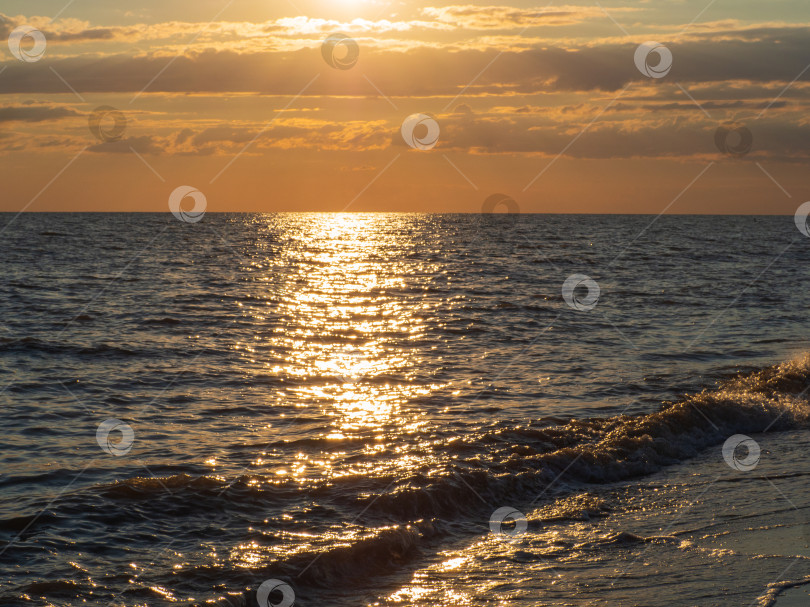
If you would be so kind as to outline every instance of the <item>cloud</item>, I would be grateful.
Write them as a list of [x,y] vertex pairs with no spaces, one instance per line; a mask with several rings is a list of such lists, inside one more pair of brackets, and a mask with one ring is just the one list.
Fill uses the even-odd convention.
[[24,24],[33,26],[43,32],[50,43],[86,41],[109,41],[119,39],[132,38],[137,36],[137,28],[129,27],[90,27],[89,22],[72,19],[65,19],[52,23],[50,18],[38,16],[27,18],[23,16],[11,16],[0,14],[0,38],[6,39],[15,28]]
[[[313,76],[322,74],[305,93],[309,95],[376,95],[366,76],[388,97],[444,96],[488,94],[528,94],[570,91],[617,91],[632,82],[648,82],[632,63],[635,44],[617,43],[569,48],[543,46],[520,51],[466,50],[418,47],[406,53],[376,50],[361,51],[361,60],[353,71],[342,72],[326,69],[318,48],[306,48],[291,52],[208,50],[188,52],[175,59],[151,55],[125,55],[103,56],[88,54],[63,58],[46,58],[35,64],[8,63],[3,78],[4,93],[63,93],[65,85],[51,72],[51,66],[80,93],[103,92],[137,92],[153,81],[148,89],[153,92],[186,93],[240,92],[296,96]],[[728,39],[725,33],[709,34],[671,44],[675,65],[665,81],[702,84],[735,81],[754,83],[791,82],[806,66],[810,27],[749,30],[746,39]]]
[[155,155],[163,153],[167,148],[167,140],[163,138],[148,136],[138,136],[125,138],[115,142],[97,143],[88,147],[88,151],[100,153],[125,154],[131,154],[133,149],[140,154],[144,155],[148,154]]
[[[476,111],[467,104],[459,104],[454,110],[436,115],[442,131],[437,153],[453,152],[461,154],[554,157],[564,151],[566,157],[583,159],[662,158],[685,160],[696,158],[724,159],[714,144],[714,131],[741,109],[748,111],[749,119],[743,122],[753,133],[755,146],[747,159],[807,162],[810,157],[810,121],[781,119],[777,117],[753,120],[750,115],[759,108],[750,104],[724,103],[708,105],[714,117],[708,119],[694,104],[665,102],[638,104],[631,98],[602,113],[605,103],[584,103],[554,107],[520,106],[500,106],[487,111]],[[130,154],[133,149],[142,155],[207,156],[216,155],[233,157],[248,148],[247,155],[263,155],[269,150],[284,150],[330,152],[364,152],[391,149],[410,152],[400,134],[400,123],[395,120],[336,120],[293,117],[280,119],[269,126],[260,122],[247,121],[211,126],[206,119],[197,123],[182,121],[163,123],[153,118],[138,121],[135,131],[122,141],[100,144],[89,138],[61,136],[51,132],[33,131],[0,141],[2,151],[42,148],[76,150],[92,143],[88,151],[104,154]]]
[[[603,18],[603,12],[599,8],[566,6],[541,9],[521,9],[505,6],[454,5],[437,8],[431,6],[421,10],[424,19],[396,20],[383,19],[371,20],[359,18],[347,21],[299,16],[281,18],[258,23],[221,21],[207,24],[203,23],[177,21],[116,26],[92,26],[89,22],[76,19],[61,19],[54,21],[44,16],[12,16],[0,14],[0,38],[7,38],[14,28],[24,23],[39,28],[50,43],[105,42],[129,42],[185,39],[193,38],[204,44],[219,41],[261,40],[263,45],[268,43],[267,38],[323,37],[338,31],[352,35],[367,36],[393,33],[489,29],[519,29],[538,26],[574,24],[592,18]],[[624,12],[638,9],[618,8],[613,12]]]
[[[430,7],[422,9],[422,14],[435,20],[458,28],[478,30],[497,29],[502,30],[527,28],[543,26],[558,26],[575,24],[593,18],[604,18],[604,12],[598,7],[564,6],[528,9],[505,6],[452,5],[438,8]],[[630,8],[612,8],[612,12],[616,13],[640,10]]]
[[[810,86],[800,78],[773,104],[772,100],[806,68],[810,27],[768,25],[754,28],[722,22],[709,25],[668,43],[675,61],[671,73],[662,80],[646,79],[632,62],[636,44],[618,40],[561,47],[537,43],[531,48],[502,51],[497,48],[421,45],[402,52],[362,46],[360,62],[351,71],[334,70],[325,65],[316,44],[295,50],[193,48],[175,58],[137,51],[112,55],[84,53],[73,56],[47,56],[37,63],[6,62],[2,79],[3,93],[21,95],[66,94],[66,87],[51,68],[82,94],[104,93],[134,95],[149,84],[148,92],[171,94],[259,94],[283,98],[267,101],[267,119],[310,83],[302,97],[316,97],[324,112],[293,117],[286,113],[270,125],[254,119],[218,123],[200,116],[152,115],[132,125],[126,140],[102,145],[89,138],[84,113],[66,105],[35,103],[0,106],[0,122],[17,122],[32,134],[4,139],[5,149],[48,145],[84,146],[90,141],[93,152],[162,155],[235,155],[252,141],[248,155],[272,149],[353,152],[405,147],[399,132],[402,116],[391,114],[379,91],[401,108],[419,105],[440,118],[443,149],[480,154],[557,156],[578,134],[588,129],[565,154],[582,158],[689,157],[717,154],[712,135],[720,121],[749,119],[771,103],[766,119],[756,123],[754,158],[807,159],[810,139],[804,112]],[[524,27],[550,18],[540,11],[494,7],[453,6],[426,10],[425,16],[461,28],[495,29]],[[47,133],[37,124],[78,117],[87,140]],[[384,112],[371,117],[347,113],[347,97],[379,99]],[[296,17],[284,27],[317,36],[332,23]],[[81,35],[87,25],[77,22],[62,26],[61,35]],[[252,24],[271,37],[276,24]],[[557,8],[555,19],[581,18],[584,12],[566,16]],[[700,102],[709,117],[677,86],[683,87]],[[355,21],[356,28],[377,27],[379,22]],[[442,109],[458,95],[462,95],[450,111]],[[620,99],[600,113],[624,89]]]
[[[590,123],[601,111],[601,106],[590,104],[572,109],[576,113],[562,111],[568,118],[556,113],[524,113],[515,108],[515,114],[450,114],[439,117],[442,135],[439,149],[478,154],[555,156],[565,150],[565,157],[586,159],[657,158],[689,159],[697,157],[724,158],[715,146],[714,133],[723,120],[708,120],[696,107],[693,111],[657,113],[651,116],[640,115],[637,111],[626,116],[605,117]],[[748,159],[768,159],[789,162],[806,162],[810,157],[810,123],[795,124],[777,120],[749,121],[745,123],[754,136],[754,147]],[[401,139],[394,136],[391,144],[402,147]]]
[[[181,156],[234,155],[248,149],[248,154],[260,154],[269,149],[331,151],[365,151],[386,149],[390,144],[392,127],[384,121],[366,121],[332,122],[324,120],[292,119],[278,121],[269,127],[259,123],[248,123],[213,126],[175,127],[171,125],[162,125],[161,130],[174,129],[161,135],[134,135],[115,142],[94,144],[87,149],[92,152],[110,154],[129,154],[133,150],[143,155],[177,155]],[[35,135],[27,138],[29,147],[40,147],[40,142],[51,135]],[[85,146],[86,142],[70,140],[63,142],[72,148]],[[142,124],[141,128],[151,128],[153,124]]]
[[50,104],[37,104],[33,102],[20,105],[8,105],[0,106],[0,123],[9,122],[25,122],[34,123],[57,120],[82,115],[82,113],[69,106]]
[[50,43],[109,42],[167,41],[176,42],[180,40],[183,47],[192,39],[203,45],[209,45],[213,42],[242,42],[250,40],[257,41],[263,46],[272,46],[273,39],[314,38],[321,39],[337,30],[352,35],[374,35],[403,32],[457,29],[457,25],[438,20],[434,21],[417,20],[403,21],[355,19],[346,21],[299,16],[256,23],[250,22],[216,22],[211,24],[178,21],[120,26],[93,26],[88,22],[75,19],[64,19],[53,22],[47,17],[6,16],[0,13],[0,38],[7,38],[13,29],[20,25],[27,24],[40,29]]

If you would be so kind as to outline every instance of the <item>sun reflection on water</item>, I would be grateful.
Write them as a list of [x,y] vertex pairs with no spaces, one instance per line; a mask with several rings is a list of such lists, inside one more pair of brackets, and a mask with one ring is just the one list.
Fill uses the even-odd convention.
[[[295,404],[301,416],[317,413],[330,422],[322,437],[339,440],[363,438],[379,440],[412,432],[424,422],[410,403],[431,393],[437,387],[417,381],[417,370],[422,368],[420,349],[411,345],[426,333],[425,321],[420,315],[424,305],[408,277],[414,266],[406,260],[416,244],[409,241],[395,216],[370,214],[309,214],[296,216],[294,223],[277,232],[283,240],[275,255],[269,247],[266,261],[254,264],[261,269],[255,283],[264,286],[284,329],[255,334],[255,341],[235,346],[254,362],[266,357],[265,367],[276,377],[285,378],[286,402]],[[302,480],[323,465],[320,476],[332,474],[331,461],[323,457],[320,461],[294,462],[275,471]],[[296,418],[295,412],[276,428]]]
[[403,245],[386,232],[386,217],[372,215],[331,214],[313,217],[299,237],[306,242],[298,270],[296,284],[285,304],[287,311],[299,321],[291,334],[283,338],[290,350],[289,362],[283,371],[302,380],[297,391],[301,398],[326,404],[332,402],[338,432],[344,436],[371,431],[382,432],[386,426],[400,423],[401,405],[424,390],[402,381],[417,364],[415,352],[392,348],[390,336],[403,334],[416,335],[423,331],[422,323],[415,317],[406,315],[386,291],[405,287],[404,278],[395,266],[399,263],[390,253]]

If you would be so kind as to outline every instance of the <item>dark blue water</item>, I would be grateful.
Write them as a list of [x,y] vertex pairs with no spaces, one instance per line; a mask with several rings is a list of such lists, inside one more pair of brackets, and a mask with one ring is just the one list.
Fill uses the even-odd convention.
[[[71,605],[254,604],[256,590],[268,578],[288,585],[298,605],[648,604],[636,580],[619,575],[608,588],[594,582],[610,575],[592,565],[607,558],[615,542],[580,551],[584,534],[556,547],[532,526],[539,520],[582,521],[581,511],[608,517],[594,487],[626,493],[652,474],[675,494],[689,491],[667,474],[719,447],[733,434],[799,432],[805,425],[807,366],[801,359],[765,370],[808,351],[807,289],[810,246],[789,217],[512,216],[373,214],[208,215],[198,224],[183,224],[167,214],[7,214],[2,219],[0,306],[0,401],[3,413],[0,461],[0,603],[14,605]],[[525,545],[509,555],[510,562],[554,558],[556,572],[569,563],[588,564],[523,595],[500,582],[490,566],[505,544],[487,542],[492,511],[505,504],[530,515]],[[716,581],[666,595],[669,604],[731,604]],[[752,601],[770,581],[763,577],[737,576]],[[563,285],[574,274],[591,278],[564,300]],[[609,518],[617,522],[632,506],[615,497]],[[642,510],[657,511],[657,501],[644,498]],[[559,597],[548,593],[553,583],[567,587]],[[278,590],[267,604],[284,604]]]

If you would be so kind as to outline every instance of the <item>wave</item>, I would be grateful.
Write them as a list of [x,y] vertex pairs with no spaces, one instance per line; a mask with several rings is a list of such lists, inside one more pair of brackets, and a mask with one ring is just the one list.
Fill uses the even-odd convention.
[[716,389],[703,391],[674,403],[666,403],[653,414],[572,420],[566,424],[539,428],[527,427],[503,429],[476,437],[476,443],[490,445],[489,462],[477,470],[460,465],[451,473],[439,477],[415,476],[394,492],[360,499],[361,503],[374,512],[405,512],[416,518],[466,509],[473,491],[486,500],[525,502],[564,484],[614,482],[647,475],[696,455],[708,447],[722,443],[732,435],[784,430],[809,424],[810,411],[804,391],[810,389],[810,355],[728,380]]
[[155,318],[149,318],[142,320],[140,324],[144,326],[176,325],[180,325],[183,321],[180,319],[172,317],[159,317]]
[[[585,520],[607,514],[610,506],[591,496],[571,493],[588,485],[619,481],[647,475],[689,458],[735,434],[785,430],[808,425],[810,411],[804,392],[810,388],[810,355],[731,379],[712,390],[706,390],[674,403],[666,403],[653,414],[576,420],[542,428],[509,428],[476,436],[477,447],[490,447],[487,459],[478,454],[478,468],[460,464],[443,476],[414,475],[389,492],[374,492],[354,500],[364,516],[404,521],[393,527],[381,527],[379,534],[346,545],[310,551],[276,563],[269,569],[307,586],[325,587],[337,580],[355,579],[357,571],[383,574],[398,563],[418,555],[428,542],[464,527],[457,522],[486,520],[493,509],[504,504],[538,506],[530,522],[534,525],[557,520]],[[622,534],[601,539],[601,543],[616,544],[677,541],[674,537],[644,537]]]
[[297,583],[312,586],[329,587],[351,578],[356,583],[395,571],[404,563],[419,555],[425,541],[440,534],[434,524],[428,521],[416,521],[406,525],[398,525],[375,529],[369,536],[342,546],[337,542],[332,542],[329,549],[315,554],[309,553],[302,553],[286,560],[273,569],[281,571],[282,575],[295,579]]
[[757,607],[773,607],[776,603],[778,596],[784,592],[790,589],[810,584],[810,575],[801,579],[792,581],[777,582],[769,584],[767,591],[757,599],[756,603]]
[[[34,337],[12,338],[0,337],[0,344],[3,348],[4,353],[12,353],[64,354],[89,357],[118,357],[122,358],[152,354],[154,351],[142,350],[138,351],[105,343],[99,343],[87,345],[81,345],[43,340]],[[73,320],[93,320],[89,316],[85,318],[77,317]]]

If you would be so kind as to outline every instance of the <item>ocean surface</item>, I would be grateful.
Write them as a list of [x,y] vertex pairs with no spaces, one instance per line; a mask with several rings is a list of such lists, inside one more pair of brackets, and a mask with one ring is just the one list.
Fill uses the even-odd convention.
[[[208,214],[198,223],[184,223],[167,214],[11,214],[0,215],[0,407],[0,605],[191,605],[334,606],[649,606],[804,605],[810,572],[810,435],[808,431],[810,243],[788,217],[346,214]],[[563,285],[572,274],[581,285],[563,297]]]

